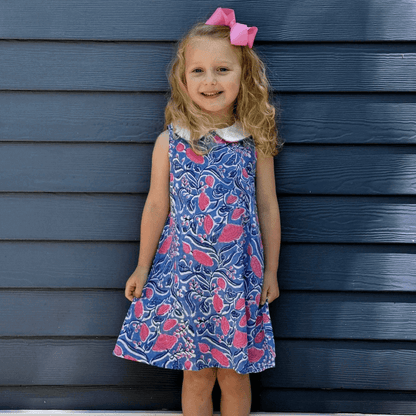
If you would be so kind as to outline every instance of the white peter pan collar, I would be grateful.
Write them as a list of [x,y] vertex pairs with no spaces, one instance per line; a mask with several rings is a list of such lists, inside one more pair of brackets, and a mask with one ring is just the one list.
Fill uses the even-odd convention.
[[[215,132],[218,135],[224,140],[228,142],[237,142],[246,138],[250,136],[249,134],[244,134],[244,132],[240,121],[238,119],[233,125],[226,127],[222,129],[216,129]],[[188,141],[190,140],[190,133],[188,129],[180,127],[174,125],[175,133]]]

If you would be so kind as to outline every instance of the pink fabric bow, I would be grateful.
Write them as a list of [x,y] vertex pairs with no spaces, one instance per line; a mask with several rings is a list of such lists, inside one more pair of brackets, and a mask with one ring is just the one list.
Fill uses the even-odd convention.
[[230,38],[231,44],[243,46],[248,45],[251,49],[253,44],[258,28],[253,26],[249,28],[247,25],[236,22],[234,10],[232,9],[218,7],[211,17],[207,20],[205,24],[210,25],[228,25],[231,29],[230,34]]

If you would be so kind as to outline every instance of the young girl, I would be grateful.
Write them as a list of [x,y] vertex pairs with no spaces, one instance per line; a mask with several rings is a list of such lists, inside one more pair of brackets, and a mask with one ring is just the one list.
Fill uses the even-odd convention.
[[211,393],[217,378],[221,391],[221,415],[249,415],[251,404],[250,373],[260,372],[275,366],[275,345],[268,304],[279,296],[277,274],[280,246],[280,219],[275,187],[273,158],[281,148],[275,121],[275,109],[269,102],[269,87],[264,66],[252,47],[257,28],[236,23],[233,9],[218,8],[207,22],[196,24],[178,45],[177,53],[170,70],[171,98],[165,110],[165,130],[156,140],[153,152],[150,190],[143,210],[138,266],[126,283],[125,296],[132,301],[113,352],[115,356],[169,369],[183,370],[182,404],[184,416],[211,415],[213,406]]

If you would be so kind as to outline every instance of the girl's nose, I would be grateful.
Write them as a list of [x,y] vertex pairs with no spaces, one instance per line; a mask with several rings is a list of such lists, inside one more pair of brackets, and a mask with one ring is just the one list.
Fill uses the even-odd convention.
[[215,72],[207,71],[206,74],[205,79],[207,82],[211,82],[216,80],[216,74]]

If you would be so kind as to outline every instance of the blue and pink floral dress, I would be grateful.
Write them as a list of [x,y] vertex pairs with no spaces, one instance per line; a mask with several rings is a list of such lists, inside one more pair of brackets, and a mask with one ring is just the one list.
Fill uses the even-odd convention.
[[268,301],[260,307],[264,267],[264,256],[256,202],[255,179],[257,154],[252,137],[237,133],[230,142],[225,139],[240,125],[239,121],[232,126],[215,131],[213,143],[203,136],[200,143],[209,147],[209,153],[203,156],[197,155],[192,149],[182,129],[176,129],[173,124],[169,124],[170,198],[170,209],[147,280],[140,298],[134,298],[125,318],[113,352],[118,357],[170,369],[195,371],[210,367],[229,368],[241,374],[260,372],[275,366],[275,345]]

